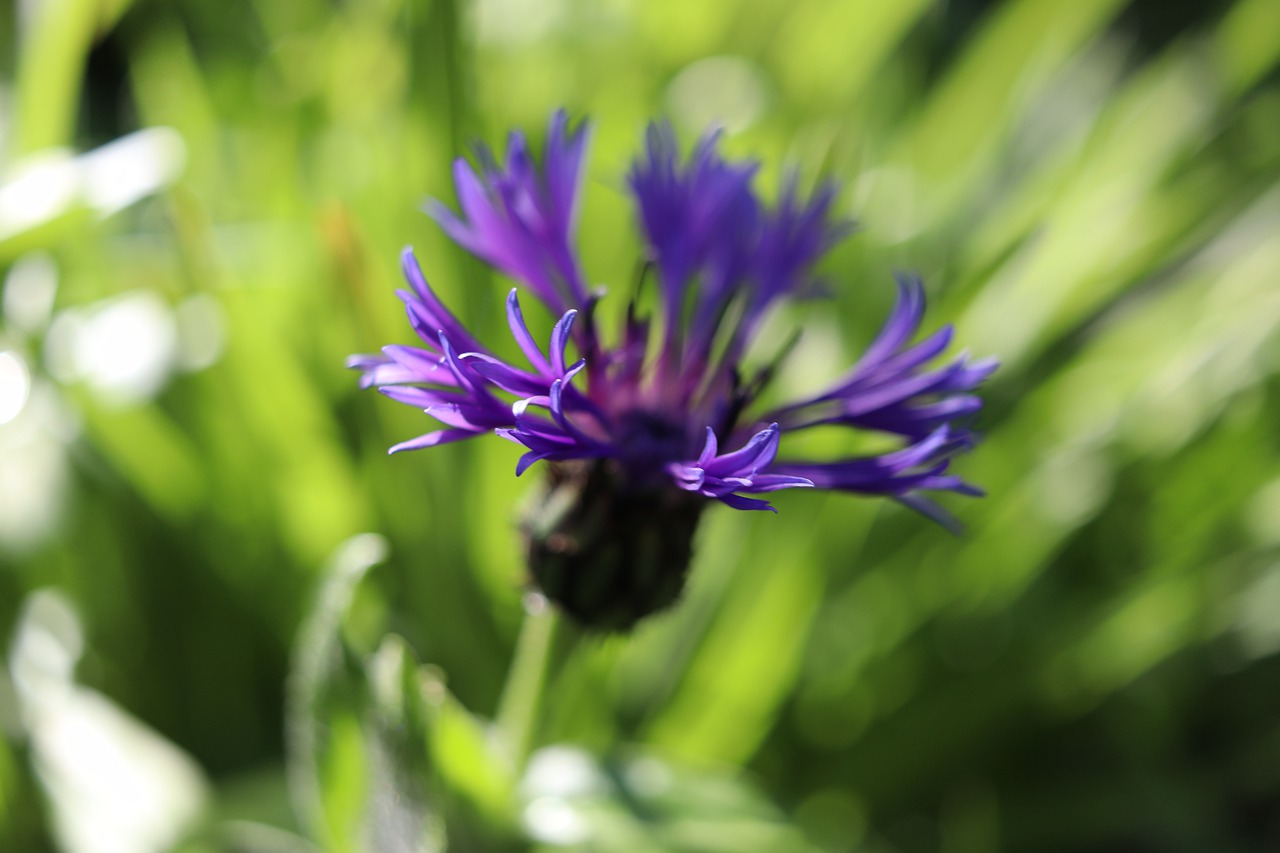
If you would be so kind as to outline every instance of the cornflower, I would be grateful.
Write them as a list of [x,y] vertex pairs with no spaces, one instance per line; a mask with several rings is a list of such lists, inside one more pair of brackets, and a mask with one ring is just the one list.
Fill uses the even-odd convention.
[[[643,279],[653,279],[659,307],[645,315],[631,299],[616,343],[603,344],[595,317],[605,291],[589,289],[574,244],[588,131],[561,112],[552,118],[542,159],[534,158],[522,133],[511,133],[503,162],[482,148],[477,171],[464,157],[453,165],[460,212],[433,201],[427,211],[455,243],[519,284],[506,299],[506,320],[523,362],[501,358],[474,337],[433,292],[410,249],[401,258],[410,289],[398,291],[421,345],[384,347],[381,354],[354,356],[348,365],[362,371],[361,383],[433,417],[442,426],[390,448],[393,454],[494,433],[523,447],[515,474],[545,462],[546,488],[526,520],[529,568],[540,589],[582,624],[601,630],[624,630],[676,600],[684,585],[700,513],[713,501],[741,510],[774,510],[764,495],[787,488],[814,488],[888,497],[948,524],[949,518],[927,495],[932,492],[982,493],[948,470],[951,458],[973,446],[976,435],[965,425],[983,404],[973,391],[997,366],[993,359],[972,361],[964,354],[935,367],[954,334],[949,325],[917,340],[925,309],[924,288],[915,276],[899,276],[897,301],[879,333],[854,364],[821,392],[770,408],[761,398],[791,346],[773,341],[779,357],[750,371],[746,353],[759,347],[765,321],[780,304],[817,293],[814,265],[851,227],[834,215],[835,189],[826,183],[804,197],[793,174],[770,206],[752,188],[758,164],[725,160],[716,133],[707,133],[683,159],[669,125],[653,124],[628,178],[644,242]],[[826,425],[889,436],[894,446],[884,453],[822,461],[778,457],[783,437]],[[523,291],[558,317],[545,347],[528,329],[519,298]]]

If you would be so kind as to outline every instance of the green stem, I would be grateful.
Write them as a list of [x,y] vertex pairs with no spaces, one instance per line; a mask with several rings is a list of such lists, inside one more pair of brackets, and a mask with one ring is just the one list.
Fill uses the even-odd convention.
[[496,723],[508,747],[512,761],[517,770],[522,770],[529,753],[535,728],[541,712],[542,700],[550,668],[551,655],[560,621],[560,615],[542,596],[530,596],[526,603],[526,613],[497,712]]

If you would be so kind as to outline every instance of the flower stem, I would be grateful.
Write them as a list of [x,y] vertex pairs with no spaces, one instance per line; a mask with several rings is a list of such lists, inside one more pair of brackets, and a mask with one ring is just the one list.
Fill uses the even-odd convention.
[[559,613],[541,595],[531,594],[525,601],[525,615],[496,716],[496,725],[506,744],[513,764],[518,771],[522,771],[529,754],[536,725],[540,715],[544,691],[550,668],[550,662],[560,621]]

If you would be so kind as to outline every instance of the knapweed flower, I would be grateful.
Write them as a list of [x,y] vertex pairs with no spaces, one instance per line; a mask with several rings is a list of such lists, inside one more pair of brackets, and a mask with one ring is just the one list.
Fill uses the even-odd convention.
[[[603,343],[596,317],[604,292],[590,290],[574,244],[587,133],[560,113],[553,117],[542,158],[533,157],[522,134],[511,134],[503,163],[482,150],[479,171],[460,158],[453,169],[461,212],[435,202],[427,210],[454,242],[518,283],[506,300],[506,323],[523,358],[513,361],[496,356],[441,303],[407,249],[402,264],[410,289],[399,291],[420,346],[387,345],[379,355],[353,357],[349,365],[363,371],[362,384],[424,411],[442,426],[391,448],[392,452],[429,447],[493,432],[523,447],[515,474],[545,462],[548,488],[526,522],[531,573],[543,591],[582,623],[602,629],[624,629],[675,600],[683,587],[699,514],[712,501],[742,510],[773,509],[763,495],[786,488],[817,488],[889,497],[939,519],[945,517],[926,495],[931,492],[981,493],[947,470],[951,456],[972,446],[975,437],[963,424],[982,404],[972,392],[996,366],[992,360],[935,362],[952,340],[949,326],[917,339],[925,308],[923,286],[913,277],[900,277],[896,307],[859,360],[819,393],[770,408],[761,397],[776,372],[776,359],[749,370],[747,349],[786,352],[785,342],[759,341],[765,319],[783,302],[816,293],[814,265],[849,229],[834,214],[834,188],[824,185],[806,197],[789,178],[772,206],[761,201],[752,186],[757,164],[723,159],[716,134],[708,134],[682,159],[671,128],[656,123],[627,178],[644,242],[643,277],[656,288],[657,308],[643,316],[632,295],[616,343]],[[889,436],[894,449],[878,454],[819,462],[780,456],[785,437],[825,425]],[[558,318],[545,344],[529,332],[519,297],[531,296]]]

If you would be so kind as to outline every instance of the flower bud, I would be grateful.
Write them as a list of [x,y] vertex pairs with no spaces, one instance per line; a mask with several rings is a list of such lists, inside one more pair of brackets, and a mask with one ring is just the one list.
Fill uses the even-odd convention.
[[528,543],[528,564],[538,589],[586,628],[603,632],[626,632],[642,618],[671,606],[682,594],[692,554],[694,534],[705,500],[694,494],[669,488],[631,487],[614,461],[567,461],[550,465],[546,489],[528,512],[524,527]]

